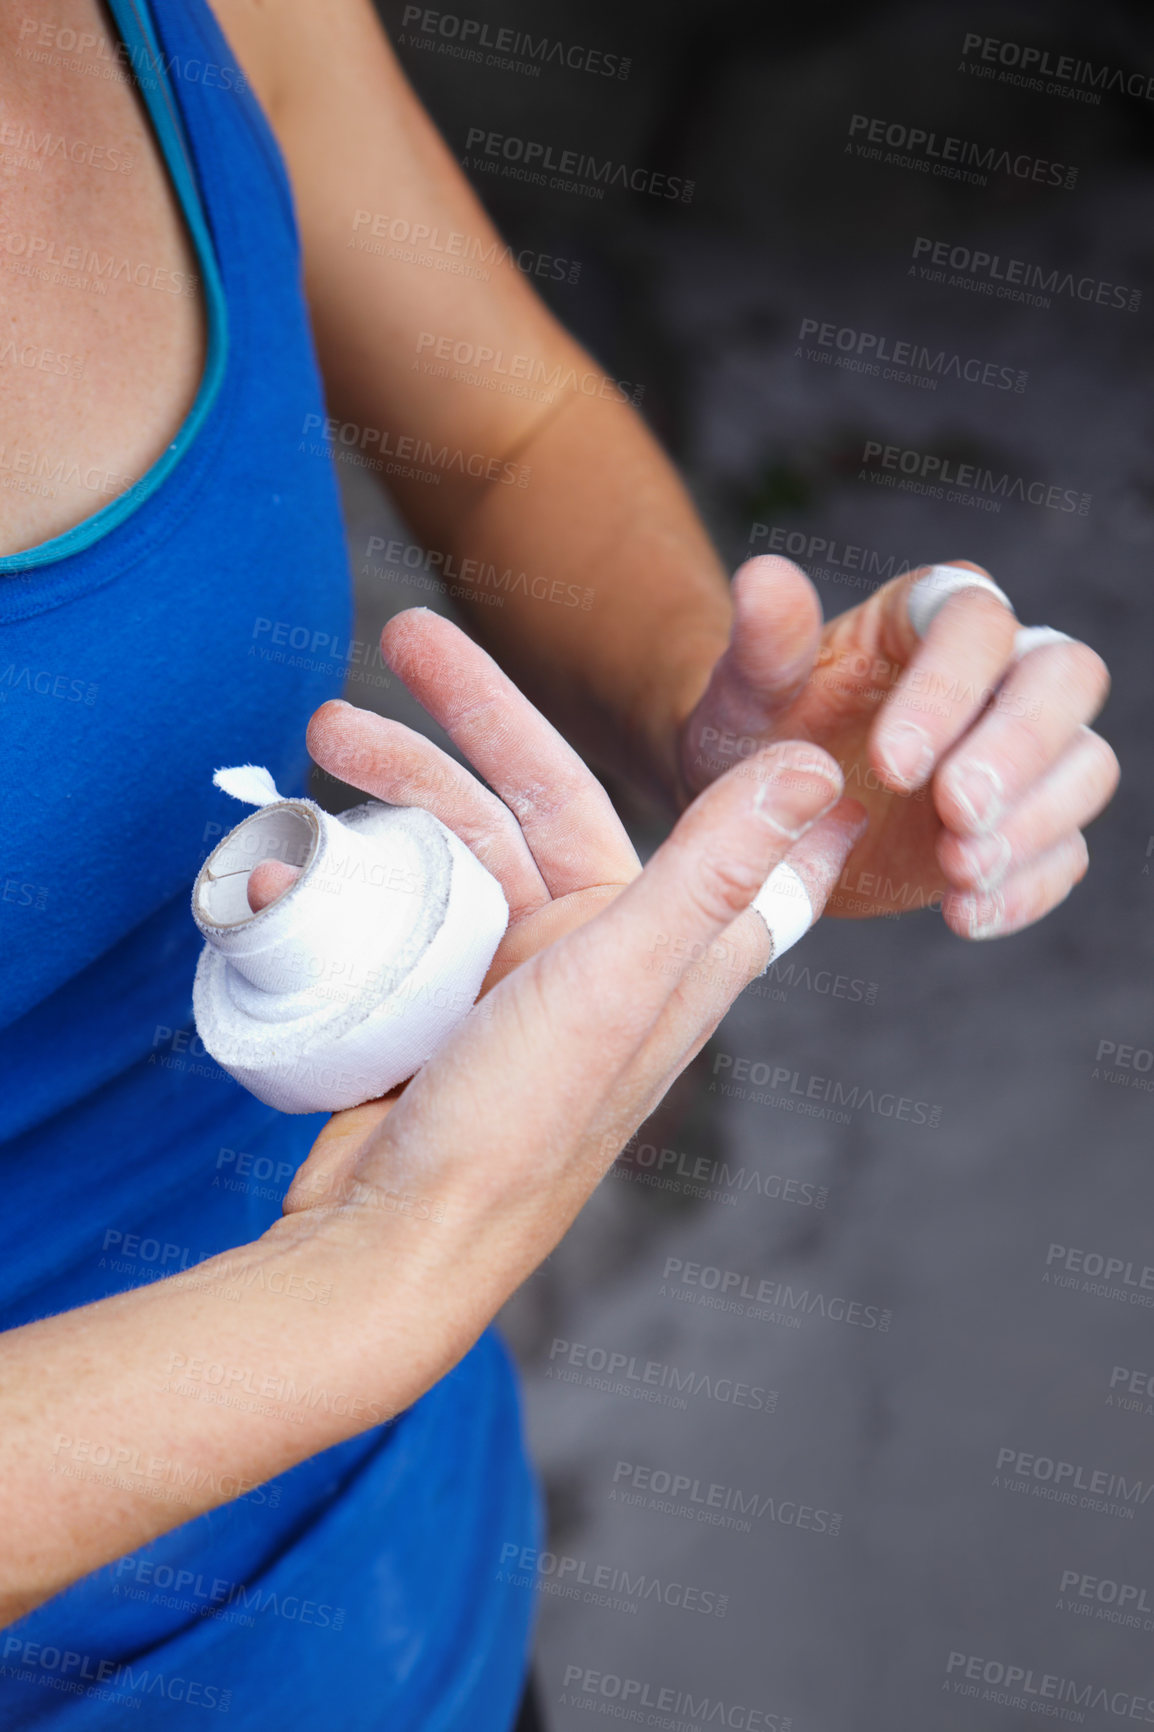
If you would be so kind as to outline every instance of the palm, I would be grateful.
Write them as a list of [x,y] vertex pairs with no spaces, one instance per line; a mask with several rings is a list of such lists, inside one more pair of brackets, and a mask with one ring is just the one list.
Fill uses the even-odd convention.
[[[934,852],[943,828],[928,787],[907,794],[886,785],[871,747],[871,733],[887,696],[905,666],[904,644],[895,641],[890,616],[877,597],[818,628],[817,612],[810,615],[815,651],[809,676],[791,701],[769,703],[757,717],[730,692],[712,688],[688,722],[682,740],[682,775],[688,790],[695,793],[728,764],[723,728],[700,727],[713,716],[746,713],[746,722],[730,726],[740,736],[739,753],[748,753],[756,742],[806,738],[827,749],[843,768],[846,792],[866,807],[870,825],[851,855],[825,913],[857,918],[921,908],[942,897],[943,883]],[[757,691],[780,648],[776,622],[752,622],[737,647],[735,678]],[[719,746],[710,746],[715,733],[722,736]],[[799,629],[804,630],[807,618],[803,609]]]
[[870,752],[870,734],[886,697],[902,668],[884,655],[864,610],[855,610],[826,625],[812,676],[796,699],[775,718],[769,740],[807,738],[824,747],[843,767],[846,791],[866,807],[870,825],[850,857],[825,913],[850,918],[903,912],[940,902],[945,888],[935,849],[943,830],[929,786],[907,795],[886,785]]

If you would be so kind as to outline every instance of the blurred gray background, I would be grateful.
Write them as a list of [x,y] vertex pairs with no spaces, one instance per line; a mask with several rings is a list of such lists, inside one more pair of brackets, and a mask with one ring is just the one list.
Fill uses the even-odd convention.
[[[459,159],[474,124],[693,179],[688,205],[612,189],[598,202],[478,174],[477,189],[510,242],[580,263],[579,280],[541,287],[611,375],[645,385],[642,411],[679,464],[730,567],[768,544],[753,525],[865,547],[896,566],[969,556],[994,570],[1021,614],[1086,637],[1110,660],[1116,685],[1101,727],[1123,760],[1123,790],[1091,834],[1091,876],[1040,928],[992,945],[964,945],[933,916],[824,924],[739,1003],[555,1252],[502,1318],[524,1373],[529,1431],[549,1494],[551,1556],[540,1561],[539,1681],[549,1726],[579,1732],[605,1714],[635,1724],[858,1732],[1019,1727],[1043,1715],[1093,1727],[1154,1720],[1154,1400],[1137,1393],[1154,1362],[1154,1070],[1148,914],[1154,898],[1154,785],[1149,760],[1154,105],[1117,91],[1093,103],[975,76],[962,44],[970,32],[1129,73],[1154,74],[1154,15],[1117,5],[756,6],[685,0],[462,0],[461,15],[630,58],[623,80],[547,65],[538,78],[456,61],[407,21],[404,0],[382,0],[381,12],[411,77]],[[1072,191],[996,172],[983,187],[845,153],[851,114],[880,117],[1078,167]],[[859,476],[869,438],[1091,494],[1086,516],[1006,500],[997,512],[880,487]],[[805,318],[924,344],[1028,374],[1021,394],[942,376],[933,390],[808,361],[798,333]],[[1056,292],[1042,307],[911,274],[917,236],[1143,292],[1136,311]],[[370,536],[411,540],[371,478],[343,473],[362,640],[404,606],[452,607],[369,547]],[[716,1307],[710,1287],[664,1277],[670,1259],[790,1288],[793,1299],[756,1315]],[[859,1086],[858,1106],[824,1121],[789,1109],[812,1075]],[[727,1056],[789,1071],[769,1102],[720,1093]],[[862,599],[845,564],[804,556],[830,615]],[[662,829],[607,773],[643,853]],[[413,721],[416,707],[362,680],[348,696]],[[924,1102],[923,1123],[886,1116],[888,1093]],[[842,1321],[836,1299],[860,1302],[886,1329]]]

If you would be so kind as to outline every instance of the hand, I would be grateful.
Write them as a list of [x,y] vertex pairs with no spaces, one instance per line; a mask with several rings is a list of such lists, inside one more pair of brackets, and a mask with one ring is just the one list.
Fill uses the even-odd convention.
[[[643,871],[607,796],[580,759],[484,653],[452,625],[421,609],[395,617],[381,638],[385,659],[486,780],[488,788],[428,740],[400,724],[337,702],[324,705],[309,726],[309,748],[321,767],[375,797],[429,809],[464,840],[503,885],[511,921],[486,982],[484,998],[417,1077],[387,1099],[334,1115],[290,1190],[285,1213],[332,1204],[357,1207],[399,1171],[420,1171],[422,1187],[497,1189],[537,1251],[518,1279],[555,1243],[601,1173],[770,954],[765,924],[747,906],[777,862],[789,858],[818,914],[865,822],[860,806],[842,798],[841,774],[825,753],[805,745],[777,744],[736,767],[702,793]],[[526,1195],[508,1196],[512,1175]]]
[[826,912],[849,916],[875,915],[940,904],[951,930],[966,938],[1000,937],[1033,923],[1062,901],[1087,870],[1088,852],[1081,831],[1111,799],[1119,774],[1111,747],[1087,726],[1105,702],[1110,679],[1101,658],[1083,643],[1050,643],[1013,662],[1015,619],[989,592],[971,588],[950,598],[921,641],[907,616],[907,592],[926,567],[894,580],[858,606],[822,626],[820,602],[806,575],[785,559],[764,556],[746,562],[734,579],[735,618],[729,647],[717,664],[707,690],[680,731],[680,767],[686,792],[696,792],[743,752],[781,738],[808,739],[826,748],[844,768],[847,791],[863,801],[871,821]]

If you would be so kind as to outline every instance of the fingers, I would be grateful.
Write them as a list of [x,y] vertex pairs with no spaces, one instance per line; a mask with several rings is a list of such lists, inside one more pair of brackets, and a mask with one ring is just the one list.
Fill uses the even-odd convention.
[[962,835],[990,832],[1032,786],[1055,765],[1086,723],[1100,711],[1109,690],[1109,674],[1100,657],[1086,645],[1068,640],[1031,650],[1008,674],[992,706],[943,765],[934,785],[935,804],[946,826]]
[[1085,838],[1077,832],[987,893],[963,893],[946,896],[942,911],[947,924],[960,936],[974,941],[1008,935],[1035,922],[1060,904],[1086,873],[1089,857]]
[[[773,870],[842,796],[842,775],[835,761],[817,747],[791,742],[769,747],[730,771],[697,798],[638,879],[583,933],[585,961],[590,970],[644,970],[648,957],[667,951],[675,966],[657,978],[650,972],[633,994],[629,1013],[643,1022],[651,1020],[698,954],[749,907]],[[764,924],[750,921],[745,961],[750,971],[764,966],[770,950]],[[816,881],[819,869],[815,850],[808,868]],[[735,977],[731,997],[745,984]]]
[[802,881],[816,924],[836,886],[850,852],[864,834],[868,821],[865,807],[855,799],[843,797],[828,815],[815,824],[790,851],[786,862]]
[[[411,1085],[385,1125],[388,1138],[407,1137],[419,1122],[421,1137],[457,1138],[479,1157],[478,1143],[491,1135],[503,1156],[527,1136],[543,1162],[597,1119],[624,1079],[701,946],[709,944],[743,914],[773,868],[841,795],[841,774],[832,758],[813,747],[793,743],[769,748],[707,788],[644,869],[602,912],[526,962],[482,999]],[[769,956],[765,926],[752,915],[743,925],[741,958],[726,987],[728,1003]],[[646,1059],[647,1066],[673,1063],[692,1032],[680,1027],[673,1050]],[[646,965],[658,953],[668,953],[671,967],[658,971]]]
[[246,887],[247,900],[251,911],[257,914],[280,897],[301,875],[301,869],[274,859],[260,861],[250,872]]
[[500,883],[509,904],[511,923],[549,900],[549,893],[515,818],[501,800],[435,744],[397,722],[335,700],[321,706],[310,721],[307,738],[310,753],[318,765],[344,782],[390,804],[424,807],[461,838]]
[[412,609],[393,617],[381,636],[383,657],[515,815],[549,893],[558,897],[596,882],[625,882],[639,871],[636,855],[607,795],[578,755],[501,671],[493,660],[450,622],[426,610]]
[[[470,1221],[464,1259],[483,1249],[473,1277],[486,1294],[503,1266],[527,1273],[558,1240],[621,1146],[768,952],[768,937],[748,903],[774,866],[840,792],[841,772],[825,754],[795,745],[775,748],[732,771],[697,801],[647,866],[601,913],[529,960],[478,1002],[357,1153],[354,1177],[363,1193],[407,1183],[443,1187],[454,1211]],[[682,981],[690,960],[662,973],[641,967],[662,935],[685,937],[687,950],[741,926],[742,963],[708,1003],[691,1003]],[[657,1026],[671,999],[682,1007],[667,1027]],[[499,1283],[492,1290],[494,1310],[509,1287]]]
[[688,781],[694,786],[702,786],[768,734],[775,719],[808,680],[819,646],[822,620],[820,603],[813,585],[800,569],[787,560],[771,555],[748,560],[735,575],[732,588],[734,620],[729,647],[716,665],[707,689],[686,726],[683,759]]
[[990,828],[981,833],[960,836],[945,830],[938,842],[938,860],[951,883],[966,890],[989,892],[1075,831],[1090,823],[1110,800],[1120,778],[1117,758],[1105,740],[1084,726],[1057,764]]
[[923,641],[918,638],[908,617],[909,592],[923,573],[914,572],[896,583],[885,601],[887,639],[906,665],[882,706],[870,737],[870,756],[873,767],[890,788],[909,793],[925,784],[942,758],[981,713],[1013,655],[1016,621],[1012,612],[987,589],[970,587],[953,594],[934,616]]
[[[652,1051],[648,1071],[658,1095],[701,1048],[749,976],[747,953],[751,943],[761,941],[749,910],[711,944],[699,944],[693,952],[694,967],[678,981],[678,989],[661,1012],[647,1045]],[[864,806],[852,799],[842,799],[826,816],[818,820],[789,853],[787,863],[803,883],[814,923],[819,917],[868,821]],[[668,972],[666,953],[660,952],[650,959],[648,969]]]

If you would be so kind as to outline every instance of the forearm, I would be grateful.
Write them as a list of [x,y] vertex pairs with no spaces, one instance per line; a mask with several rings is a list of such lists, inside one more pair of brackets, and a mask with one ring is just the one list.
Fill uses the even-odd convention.
[[729,638],[730,606],[726,576],[678,474],[632,408],[610,396],[584,396],[570,390],[515,454],[528,473],[526,486],[491,485],[446,522],[430,489],[413,489],[404,500],[405,510],[428,544],[449,553],[461,577],[453,593],[475,630],[516,681],[567,735],[602,765],[629,766],[637,780],[669,801],[675,790],[674,743],[676,728],[700,696]]
[[418,1206],[400,1199],[363,1217],[299,1214],[285,1218],[258,1242],[205,1262],[189,1272],[11,1331],[0,1340],[4,1451],[0,1520],[7,1541],[0,1587],[0,1621],[7,1625],[76,1579],[204,1512],[254,1490],[300,1461],[395,1414],[413,1401],[460,1356],[488,1319],[469,1292],[458,1288],[448,1310],[430,1304],[430,1280],[443,1289],[458,1256],[453,1223],[437,1200]]

